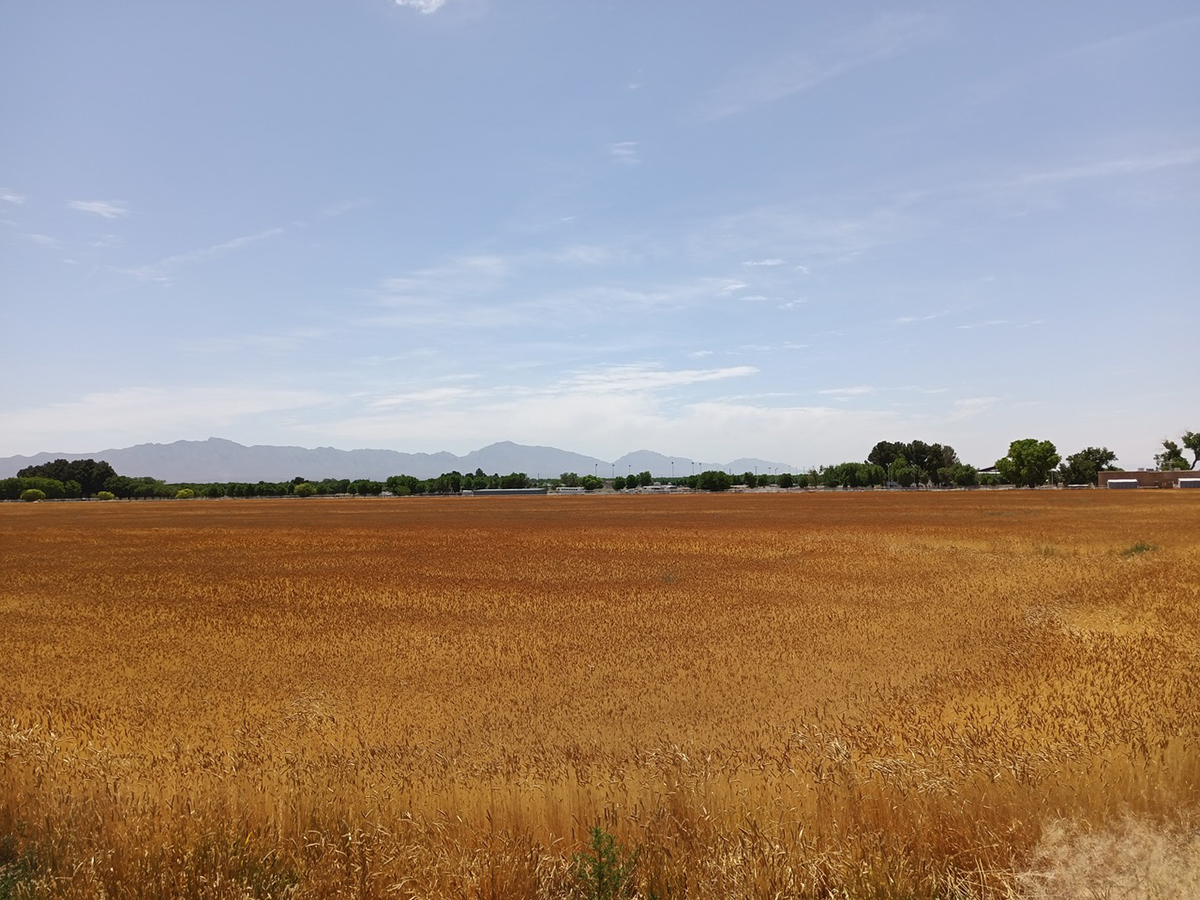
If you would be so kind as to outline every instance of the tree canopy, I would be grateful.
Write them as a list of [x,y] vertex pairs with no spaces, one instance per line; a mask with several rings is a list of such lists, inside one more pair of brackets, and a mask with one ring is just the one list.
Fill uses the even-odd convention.
[[1046,483],[1051,472],[1061,459],[1054,444],[1047,440],[1028,438],[1011,442],[1007,456],[997,461],[996,466],[1002,477],[1009,483],[1020,486],[1036,487]]
[[103,488],[107,479],[117,474],[110,464],[102,460],[98,462],[92,459],[83,459],[70,461],[60,458],[48,463],[23,468],[17,473],[17,477],[34,477],[49,478],[64,484],[72,481],[77,483],[83,496],[91,496]]
[[700,473],[696,476],[696,485],[697,489],[707,491],[726,491],[732,486],[732,479],[726,472],[719,470],[707,470]]
[[[873,447],[865,462],[891,471],[892,480],[902,483],[910,478],[915,483],[951,484],[954,467],[961,464],[958,455],[952,446],[935,443],[929,444],[918,439],[908,442],[880,441]],[[904,480],[897,476],[895,468],[898,464],[909,468],[912,472],[904,472]]]
[[[1180,443],[1166,438],[1162,443],[1163,451],[1154,457],[1157,467],[1161,470],[1173,470],[1194,469],[1200,460],[1200,433],[1188,431],[1183,434]],[[1192,453],[1192,461],[1188,461],[1184,453],[1185,449]]]
[[1112,464],[1117,460],[1114,452],[1105,447],[1088,447],[1079,452],[1069,455],[1060,467],[1059,474],[1063,482],[1069,484],[1098,484],[1099,472],[1115,470]]

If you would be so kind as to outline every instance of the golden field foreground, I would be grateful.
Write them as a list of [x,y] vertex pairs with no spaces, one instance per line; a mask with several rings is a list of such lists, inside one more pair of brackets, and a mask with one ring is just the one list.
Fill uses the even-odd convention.
[[660,897],[1200,897],[1200,496],[1186,492],[971,492],[0,504],[0,897]]

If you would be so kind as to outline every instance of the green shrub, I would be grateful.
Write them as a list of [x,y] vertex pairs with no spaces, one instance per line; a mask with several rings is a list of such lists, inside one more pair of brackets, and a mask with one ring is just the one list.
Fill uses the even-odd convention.
[[115,495],[111,492],[106,490],[101,490],[96,495],[96,499],[102,501],[106,501],[115,499]]
[[175,499],[185,500],[194,498],[195,494],[194,490],[187,488],[182,488],[176,492]]
[[576,854],[573,866],[576,892],[588,900],[621,900],[632,896],[634,887],[634,872],[637,861],[637,852],[630,854],[616,841],[615,837],[599,825],[591,829],[591,851]]
[[31,488],[21,492],[19,499],[26,502],[37,502],[45,499],[46,495],[41,489]]
[[302,497],[310,497],[316,494],[317,490],[315,486],[308,482],[303,482],[294,486],[293,492],[295,496]]
[[1159,549],[1155,546],[1144,542],[1138,542],[1123,550],[1121,555],[1127,557],[1134,556]]

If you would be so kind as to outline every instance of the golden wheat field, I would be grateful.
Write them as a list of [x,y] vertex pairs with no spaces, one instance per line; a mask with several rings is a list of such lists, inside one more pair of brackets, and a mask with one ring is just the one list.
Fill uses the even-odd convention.
[[976,492],[0,504],[0,897],[365,898],[1200,897],[1200,497],[1183,492]]

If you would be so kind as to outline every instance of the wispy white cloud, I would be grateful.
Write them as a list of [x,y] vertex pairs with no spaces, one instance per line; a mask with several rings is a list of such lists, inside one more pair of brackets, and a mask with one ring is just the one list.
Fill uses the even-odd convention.
[[5,189],[0,189],[0,201],[16,205],[25,204],[26,196],[14,193]]
[[39,233],[27,233],[20,235],[30,241],[48,249],[56,249],[61,246],[60,241],[50,236]]
[[751,366],[737,366],[714,369],[696,369],[668,370],[658,366],[643,364],[634,364],[605,367],[578,373],[562,387],[581,390],[586,393],[635,392],[651,391],[756,374],[759,370]]
[[342,201],[325,206],[318,214],[320,217],[331,218],[340,216],[357,209],[363,208],[370,205],[370,201],[364,198]]
[[624,260],[625,254],[610,247],[591,245],[573,245],[554,252],[550,255],[553,261],[567,265],[575,265],[596,266]]
[[955,327],[960,330],[971,330],[979,328],[994,327],[1009,324],[1008,320],[995,319],[978,322],[959,325]]
[[382,310],[358,322],[361,327],[508,329],[536,322],[540,327],[564,327],[623,315],[694,309],[719,303],[747,286],[733,279],[704,277],[632,287],[617,283],[571,284],[561,287],[544,287],[534,291],[519,290],[521,274],[528,268],[538,273],[546,263],[582,265],[596,265],[610,253],[602,248],[569,248],[564,251],[519,255],[469,255],[450,259],[441,264],[388,279],[370,294]]
[[128,217],[130,213],[127,202],[121,201],[90,201],[76,200],[68,203],[68,208],[97,215],[107,219],[115,219]]
[[1051,169],[1030,171],[1018,174],[1008,183],[1015,187],[1062,183],[1080,180],[1123,176],[1155,171],[1170,168],[1193,165],[1200,161],[1200,147],[1182,147],[1148,154],[1125,156],[1098,160]]
[[944,30],[943,21],[929,14],[913,13],[885,13],[877,16],[868,26],[807,52],[793,54],[737,71],[708,95],[701,111],[702,119],[713,120],[732,115],[797,94],[853,70],[894,56],[939,36]]
[[1059,81],[1072,70],[1082,67],[1088,78],[1094,78],[1109,60],[1119,60],[1132,46],[1162,39],[1164,35],[1185,35],[1200,22],[1200,16],[1190,15],[1163,21],[1066,49],[1017,66],[979,81],[960,85],[955,92],[969,103],[982,103],[1001,97],[1017,89],[1030,90],[1044,84]]
[[620,164],[629,165],[637,165],[640,161],[638,150],[639,142],[635,141],[623,141],[609,144],[607,149],[613,161]]
[[[806,258],[831,262],[845,262],[866,251],[911,240],[929,232],[931,225],[911,209],[895,203],[877,203],[858,210],[841,207],[824,213],[802,210],[786,204],[764,205],[717,217],[696,225],[683,239],[684,245],[696,258],[707,259],[752,252],[763,247],[791,247]],[[796,271],[808,274],[808,267],[797,267]]]
[[959,419],[979,414],[998,402],[1001,398],[994,396],[982,396],[959,399],[953,402],[954,413],[952,418]]
[[743,266],[754,267],[771,267],[780,266],[785,264],[785,260],[774,258],[766,258],[768,259],[747,260],[743,262]]
[[938,319],[946,314],[940,312],[919,316],[915,315],[903,316],[890,320],[890,324],[894,326],[904,326]]
[[466,387],[444,386],[411,391],[378,398],[369,402],[368,407],[375,409],[393,409],[400,406],[436,404],[443,405],[456,401],[476,397],[481,393],[477,387]]
[[206,338],[185,345],[186,348],[198,353],[210,354],[227,353],[242,353],[249,350],[258,353],[286,353],[294,350],[311,341],[329,337],[329,331],[313,328],[298,328],[279,333],[261,334],[237,334],[226,336]]
[[283,233],[284,229],[275,227],[196,250],[164,258],[156,262],[135,268],[119,270],[143,280],[170,283],[169,272],[176,268],[214,258],[233,252]]
[[397,6],[410,8],[414,9],[423,14],[431,14],[443,7],[448,0],[394,0]]
[[818,395],[831,396],[843,400],[865,395],[873,392],[873,388],[869,386],[851,386],[845,387],[826,389],[817,391]]

